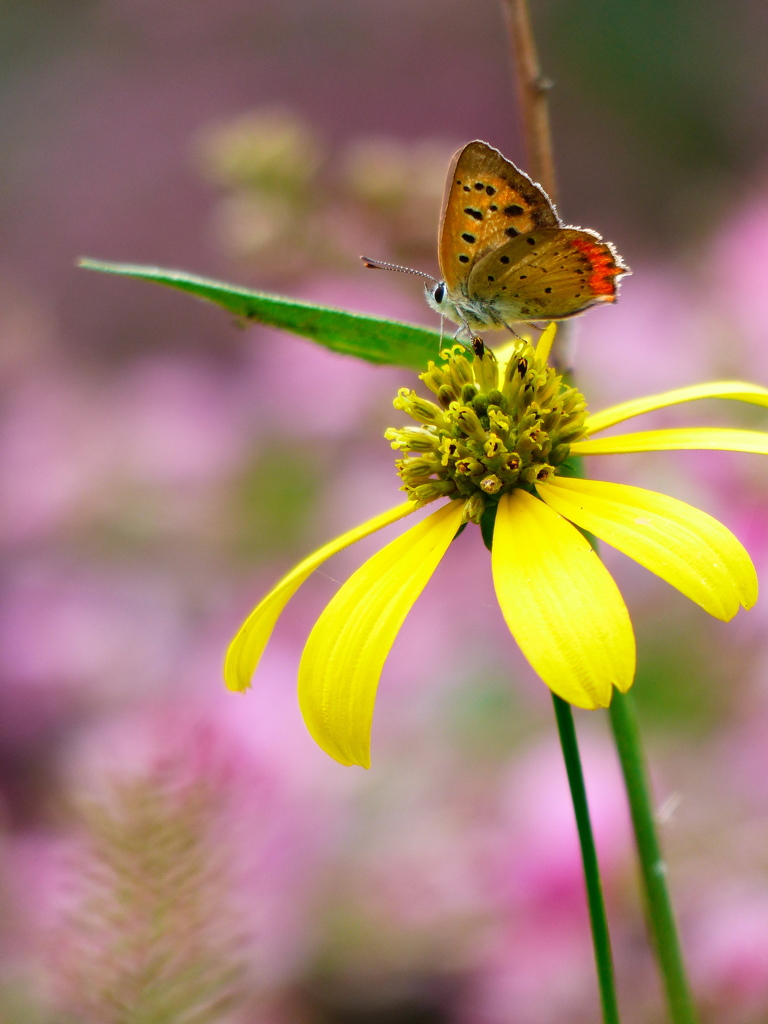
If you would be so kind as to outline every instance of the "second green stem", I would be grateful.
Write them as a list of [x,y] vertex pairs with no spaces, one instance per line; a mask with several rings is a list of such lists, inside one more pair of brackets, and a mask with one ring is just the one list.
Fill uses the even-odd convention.
[[649,925],[664,983],[673,1024],[697,1024],[697,1017],[687,979],[676,925],[666,879],[667,871],[658,839],[649,786],[638,726],[631,695],[614,692],[609,713],[627,791],[645,893]]

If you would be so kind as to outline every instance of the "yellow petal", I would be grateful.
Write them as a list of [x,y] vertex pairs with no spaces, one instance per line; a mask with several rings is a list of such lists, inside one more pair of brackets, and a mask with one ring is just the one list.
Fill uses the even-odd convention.
[[227,687],[232,690],[243,691],[251,685],[251,679],[276,622],[284,607],[299,587],[319,565],[344,548],[411,513],[419,507],[413,501],[408,501],[372,519],[337,538],[320,548],[300,563],[276,585],[250,614],[229,646],[225,659],[224,676]]
[[556,334],[558,324],[552,321],[542,333],[535,350],[538,363],[542,366],[547,365]]
[[728,529],[709,515],[674,498],[641,488],[607,482],[558,477],[551,482],[538,485],[537,490],[547,504],[572,522],[621,551],[664,579],[714,616],[727,621],[735,615],[741,605],[751,607],[757,599],[757,576],[748,553]]
[[768,454],[768,433],[728,428],[675,428],[654,430],[574,442],[571,446],[571,454],[578,455],[616,454],[668,450],[721,450]]
[[768,389],[754,384],[730,381],[721,381],[680,388],[655,395],[628,401],[611,407],[588,417],[586,426],[590,435],[633,417],[658,409],[694,400],[709,398],[731,399],[768,407]]
[[450,501],[434,513],[383,548],[356,571],[331,600],[314,627],[304,650],[299,672],[299,704],[308,729],[321,748],[342,764],[370,766],[370,735],[376,692],[383,665],[405,617],[428,581],[461,525],[463,501]]
[[563,699],[586,709],[609,705],[613,684],[623,691],[631,686],[635,670],[635,642],[629,615],[618,588],[587,540],[565,519],[533,495],[518,489],[500,499],[494,531],[492,561],[495,590],[506,622],[528,661],[548,686]]

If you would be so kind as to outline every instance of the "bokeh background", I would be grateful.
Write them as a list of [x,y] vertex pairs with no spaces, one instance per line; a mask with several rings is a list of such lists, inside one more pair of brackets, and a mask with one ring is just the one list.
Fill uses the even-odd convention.
[[[291,601],[248,696],[226,694],[219,679],[222,651],[244,615],[277,577],[316,545],[399,500],[385,427],[397,421],[390,400],[408,375],[335,356],[287,335],[234,323],[221,311],[158,288],[76,270],[78,255],[168,265],[347,308],[434,324],[416,279],[363,271],[360,252],[436,271],[436,224],[446,162],[456,146],[479,136],[524,164],[500,5],[491,0],[5,0],[0,6],[0,546],[0,1019],[10,1024],[216,1022],[251,1024],[582,1024],[598,1014],[578,851],[547,693],[515,652],[492,596],[487,555],[469,530],[453,548],[404,627],[381,681],[371,772],[337,766],[311,744],[296,709],[295,677],[302,644],[325,600],[379,539],[336,557]],[[579,322],[579,377],[593,407],[678,385],[731,376],[768,384],[768,8],[758,0],[531,1],[546,73],[550,78],[562,214],[611,238],[634,270],[615,308],[594,310]],[[765,601],[727,626],[713,621],[643,569],[607,552],[638,628],[638,697],[686,949],[705,1023],[754,1024],[768,1019],[768,646]],[[620,992],[628,1024],[665,1019],[644,934],[624,799],[603,713],[577,715],[614,936]],[[749,547],[763,579],[768,579],[768,466],[757,456],[693,454],[598,459],[596,473],[670,492],[722,518]],[[657,415],[655,423],[764,425],[764,414],[708,404]]]

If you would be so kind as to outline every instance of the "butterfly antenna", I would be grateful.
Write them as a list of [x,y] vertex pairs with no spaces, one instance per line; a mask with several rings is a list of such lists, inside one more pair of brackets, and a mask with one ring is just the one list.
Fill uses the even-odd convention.
[[438,283],[436,278],[424,272],[387,262],[373,260],[362,255],[360,258],[366,268],[386,270],[420,276],[428,280]]

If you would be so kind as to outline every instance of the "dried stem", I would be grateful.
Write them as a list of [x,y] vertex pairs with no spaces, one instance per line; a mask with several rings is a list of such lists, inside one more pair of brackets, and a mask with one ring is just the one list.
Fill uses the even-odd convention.
[[556,201],[556,179],[549,116],[547,93],[551,83],[542,76],[530,19],[527,0],[503,0],[508,26],[519,105],[524,121],[524,137],[527,155],[527,169],[533,178],[540,182],[552,200]]
[[[620,1024],[610,938],[577,738],[570,706],[553,693],[554,706],[562,750],[567,772],[577,825],[586,887],[597,976],[600,992],[603,1024]],[[523,118],[523,129],[529,171],[542,185],[552,199],[556,200],[556,181],[547,96],[548,83],[543,80],[526,0],[502,0],[507,20],[519,105]],[[563,332],[559,332],[556,347],[551,354],[553,364],[563,371],[570,371],[570,359],[566,356],[570,345],[563,346]]]
[[[523,132],[527,158],[526,171],[541,184],[554,203],[557,198],[557,183],[549,117],[548,94],[551,82],[542,75],[530,18],[527,0],[502,0],[508,27],[513,70],[523,122]],[[551,356],[551,364],[561,373],[568,374],[572,372],[574,342],[574,321],[565,321],[560,327]]]
[[[631,699],[615,692],[610,710],[612,726],[625,780],[640,861],[650,929],[665,988],[671,1024],[696,1024],[697,1017],[686,973],[657,834],[640,737]],[[556,181],[547,99],[548,84],[542,77],[532,29],[527,0],[502,0],[508,23],[513,62],[530,171],[533,177],[538,179],[554,201],[556,197]],[[605,1022],[617,1015],[609,941],[601,897],[593,907],[590,894],[593,935]],[[571,331],[560,329],[551,361],[559,370],[570,377],[572,340]],[[562,742],[565,732],[564,755],[569,765],[568,745],[573,746],[574,758],[578,757],[575,734],[565,712],[567,705],[560,706],[556,698],[555,704]],[[587,887],[599,890],[598,865],[587,833],[582,852]],[[577,821],[583,815],[585,832],[590,834],[587,801],[572,786]],[[569,766],[569,780],[576,771],[575,762]]]

